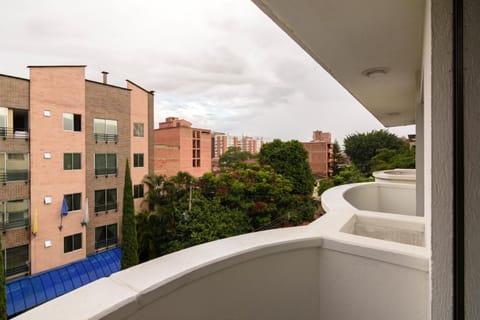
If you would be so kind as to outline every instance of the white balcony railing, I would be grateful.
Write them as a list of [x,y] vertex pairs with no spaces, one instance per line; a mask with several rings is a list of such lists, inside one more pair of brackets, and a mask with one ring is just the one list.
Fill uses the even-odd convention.
[[[343,209],[329,211],[326,215],[307,226],[279,229],[253,233],[212,242],[173,253],[112,275],[71,292],[21,315],[16,319],[64,319],[66,314],[71,319],[392,319],[427,319],[429,258],[423,242],[424,226],[423,217],[361,210],[345,203]],[[327,196],[326,205],[333,208]]]

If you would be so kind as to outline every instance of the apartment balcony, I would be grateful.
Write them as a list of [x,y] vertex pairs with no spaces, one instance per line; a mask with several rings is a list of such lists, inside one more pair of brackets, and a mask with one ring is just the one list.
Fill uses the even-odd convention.
[[113,175],[117,176],[118,172],[118,168],[95,168],[95,176],[106,176]]
[[16,129],[4,127],[0,127],[0,138],[4,140],[9,139],[23,139],[28,140],[29,138],[29,133],[27,129]]
[[116,134],[110,134],[98,133],[94,133],[94,138],[96,143],[100,142],[104,142],[106,143],[111,142],[118,143],[118,135]]
[[[429,304],[429,256],[424,244],[424,220],[403,207],[387,206],[385,196],[390,199],[396,188],[403,191],[406,200],[415,186],[395,184],[365,183],[330,189],[322,199],[328,213],[308,226],[286,228],[253,233],[211,242],[176,252],[114,274],[78,289],[19,316],[18,319],[62,319],[66,313],[73,319],[321,319],[427,319]],[[351,203],[359,192],[376,204],[366,208]],[[375,210],[390,209],[386,212]]]
[[0,171],[0,183],[3,183],[17,181],[28,181],[29,177],[29,170],[8,170],[4,171]]

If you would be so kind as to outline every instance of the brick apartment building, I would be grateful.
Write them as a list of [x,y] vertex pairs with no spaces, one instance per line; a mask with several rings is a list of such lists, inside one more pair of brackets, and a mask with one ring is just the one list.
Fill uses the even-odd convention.
[[214,133],[212,140],[212,157],[217,159],[225,152],[231,147],[235,147],[240,149],[242,151],[246,151],[254,154],[259,152],[264,143],[263,138],[255,138],[247,136],[243,136],[239,137],[216,132],[218,133]]
[[313,132],[313,140],[309,142],[302,142],[305,149],[308,153],[308,161],[311,167],[313,175],[318,179],[321,178],[330,177],[332,174],[332,170],[330,164],[333,160],[333,145],[331,141],[331,133],[323,132],[317,130]]
[[[2,237],[7,279],[37,273],[78,260],[102,250],[120,244],[122,203],[126,159],[129,159],[135,198],[135,207],[139,211],[143,196],[143,177],[153,170],[153,137],[153,94],[128,80],[126,89],[108,84],[106,71],[102,82],[85,80],[85,66],[29,66],[30,80],[6,75],[0,75],[0,211]],[[64,198],[69,211],[65,216],[61,215]]]
[[169,176],[174,176],[180,171],[187,172],[196,177],[200,177],[205,173],[211,171],[211,131],[206,129],[192,128],[190,122],[176,117],[168,117],[165,121],[159,124],[159,128],[154,130],[154,173]]

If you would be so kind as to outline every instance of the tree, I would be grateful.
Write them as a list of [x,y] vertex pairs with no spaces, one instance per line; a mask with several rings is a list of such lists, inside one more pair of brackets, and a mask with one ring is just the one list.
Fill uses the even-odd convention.
[[415,168],[415,148],[407,148],[403,150],[394,150],[382,148],[378,150],[375,156],[371,159],[370,164],[372,171],[386,170],[391,169],[400,168],[411,169]]
[[315,181],[308,160],[308,154],[301,143],[295,140],[284,142],[277,139],[272,142],[263,145],[259,154],[259,163],[271,166],[277,173],[282,175],[292,182],[292,191],[294,194],[311,195],[313,191]]
[[344,139],[345,152],[358,169],[365,175],[371,175],[372,170],[370,160],[376,155],[378,150],[382,148],[399,151],[409,148],[406,142],[397,136],[384,130],[374,130],[368,133],[358,133],[349,135]]
[[126,269],[130,267],[138,264],[138,248],[134,209],[133,192],[128,159],[126,162],[125,177],[123,199],[122,224],[122,254],[121,265],[122,269]]
[[332,170],[333,170],[332,175],[337,175],[341,170],[341,169],[345,167],[345,159],[341,151],[340,146],[337,140],[336,139],[333,145],[333,162],[331,166]]
[[235,164],[238,163],[254,158],[254,155],[246,151],[241,151],[241,149],[237,147],[229,147],[227,151],[220,156],[219,160],[219,164],[220,168],[231,167]]
[[[5,277],[4,261],[3,254],[0,254],[0,320],[6,320],[7,318],[7,311],[6,298]],[[0,252],[2,251],[1,238],[0,236]]]

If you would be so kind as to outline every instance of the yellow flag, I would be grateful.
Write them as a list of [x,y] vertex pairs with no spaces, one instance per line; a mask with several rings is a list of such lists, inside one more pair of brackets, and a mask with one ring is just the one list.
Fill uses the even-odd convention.
[[36,235],[38,231],[38,211],[36,208],[35,210],[33,224],[32,234]]

